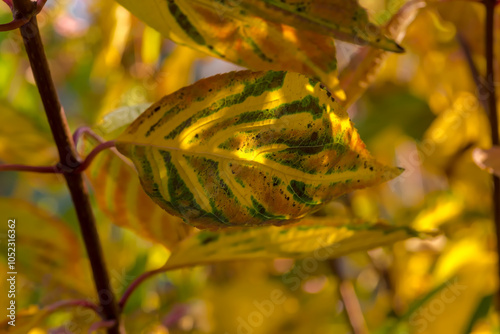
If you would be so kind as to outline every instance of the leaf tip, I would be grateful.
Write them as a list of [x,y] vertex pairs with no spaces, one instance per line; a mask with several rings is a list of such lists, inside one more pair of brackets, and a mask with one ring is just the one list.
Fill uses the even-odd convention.
[[391,178],[392,179],[397,177],[401,175],[405,170],[404,168],[400,167],[394,167],[392,168],[391,168],[393,172],[393,174]]
[[398,53],[405,53],[405,49],[403,47],[396,43],[394,43],[396,48],[397,49],[393,52]]
[[394,179],[402,174],[405,170],[404,168],[398,167],[391,167],[387,166],[384,175],[383,180],[384,178],[386,182],[387,181]]

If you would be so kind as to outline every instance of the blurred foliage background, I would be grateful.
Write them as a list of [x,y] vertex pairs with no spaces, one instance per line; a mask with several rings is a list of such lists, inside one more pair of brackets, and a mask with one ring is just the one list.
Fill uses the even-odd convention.
[[[485,71],[483,35],[484,8],[480,4],[469,2],[428,2],[409,27],[403,44],[407,53],[390,55],[374,83],[348,111],[371,153],[383,162],[406,168],[404,175],[385,185],[356,192],[335,201],[317,214],[374,219],[380,216],[395,225],[405,225],[423,229],[440,229],[441,235],[425,240],[413,238],[387,247],[343,257],[335,262],[346,282],[351,283],[371,333],[496,333],[499,325],[492,307],[492,297],[497,285],[494,233],[490,213],[490,176],[475,165],[471,157],[472,148],[489,146],[487,117],[482,106],[484,95],[477,86],[467,58],[472,59],[481,74]],[[273,261],[246,261],[203,266],[161,274],[145,283],[132,297],[125,310],[125,326],[130,333],[350,333],[345,304],[339,296],[339,277],[332,274],[331,263],[320,263],[314,271],[297,277],[303,263],[299,260],[277,259]],[[234,65],[212,58],[164,39],[115,2],[87,0],[83,1],[58,0],[49,2],[38,18],[53,76],[72,130],[81,125],[93,125],[104,115],[119,107],[154,102],[163,96],[204,77],[237,69]],[[16,216],[26,232],[18,237],[18,257],[28,259],[18,277],[18,308],[25,317],[34,317],[37,309],[62,299],[96,297],[71,202],[61,176],[0,172],[1,212]],[[57,154],[18,32],[0,33],[0,162],[48,166],[57,162]],[[111,223],[96,209],[101,237],[114,289],[119,295],[141,272],[161,267],[169,251]],[[93,316],[77,308],[54,312],[28,333],[85,333]],[[382,23],[401,1],[367,0],[362,2],[375,22]],[[252,316],[259,309],[255,303],[270,299],[275,289],[283,292],[284,301],[270,315]],[[337,51],[341,70],[356,47],[339,42]],[[6,5],[0,8],[0,22],[8,22],[12,17]],[[243,324],[252,321],[260,324],[247,330]],[[1,261],[0,271],[6,271],[6,262]],[[500,38],[500,25],[495,34]]]

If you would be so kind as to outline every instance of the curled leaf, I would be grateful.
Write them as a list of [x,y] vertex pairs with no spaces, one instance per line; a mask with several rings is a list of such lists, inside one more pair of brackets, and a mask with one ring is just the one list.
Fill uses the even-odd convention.
[[362,45],[367,44],[386,50],[396,52],[403,52],[402,48],[392,40],[386,37],[381,29],[370,22],[366,10],[359,5],[357,0],[309,0],[305,1],[287,0],[245,0],[240,3],[241,7],[249,9],[252,14],[262,17],[273,22],[286,24],[300,29],[313,31],[339,39],[348,42]]
[[345,111],[322,85],[299,74],[283,72],[258,72],[243,71],[228,73],[205,79],[165,97],[150,107],[115,140],[117,149],[132,160],[137,169],[145,191],[156,203],[169,212],[200,228],[215,228],[231,226],[280,225],[297,221],[334,198],[353,190],[381,183],[399,175],[399,169],[381,165],[370,156]]
[[339,98],[345,98],[337,78],[336,50],[333,37],[359,44],[367,44],[388,50],[398,52],[403,51],[396,43],[383,35],[380,28],[370,23],[365,9],[360,6],[356,0],[310,0],[306,1],[248,0],[233,1],[229,0],[214,1],[210,0],[119,0],[117,1],[142,20],[175,42],[254,70],[284,70],[298,72],[321,81]]

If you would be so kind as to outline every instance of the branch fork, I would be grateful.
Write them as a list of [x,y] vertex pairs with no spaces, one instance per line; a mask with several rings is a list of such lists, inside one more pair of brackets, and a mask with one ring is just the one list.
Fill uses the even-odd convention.
[[35,172],[39,173],[60,174],[79,174],[85,171],[89,167],[91,163],[97,155],[99,153],[104,150],[115,146],[115,141],[103,141],[92,150],[83,161],[76,161],[74,167],[66,165],[60,162],[53,166],[28,166],[24,165],[10,164],[0,165],[0,171],[14,171]]
[[13,19],[11,22],[4,24],[0,24],[0,31],[8,31],[17,29],[21,27],[30,21],[32,17],[40,13],[44,6],[47,0],[37,0],[36,2],[32,2],[32,8],[28,13],[23,13],[15,9],[13,5],[12,0],[2,0],[11,8],[13,15]]

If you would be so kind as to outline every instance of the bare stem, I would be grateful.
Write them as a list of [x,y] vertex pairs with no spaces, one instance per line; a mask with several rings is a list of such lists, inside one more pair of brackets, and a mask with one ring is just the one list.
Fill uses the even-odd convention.
[[30,20],[23,18],[25,19],[15,19],[8,23],[4,24],[0,24],[0,32],[14,30],[19,28],[23,25],[27,23]]
[[115,147],[115,141],[109,141],[98,144],[90,153],[89,153],[85,159],[79,166],[75,171],[76,173],[83,172],[91,163],[98,153],[109,148]]
[[77,145],[81,137],[85,134],[89,135],[100,143],[104,143],[106,141],[105,140],[94,132],[90,127],[86,126],[82,126],[78,128],[77,128],[73,134],[73,140],[76,146]]
[[[483,86],[481,76],[479,71],[473,59],[472,53],[469,46],[466,41],[462,34],[458,31],[456,38],[463,52],[476,87],[479,88]],[[485,110],[488,113],[488,108],[485,99],[479,99],[479,101]]]
[[[491,130],[491,140],[493,146],[499,146],[499,140],[498,117],[496,95],[494,83],[495,78],[494,65],[494,12],[496,1],[494,0],[486,0],[484,1],[486,12],[485,37],[486,66],[487,68],[485,79],[488,96],[487,102],[489,119]],[[500,178],[493,174],[493,188],[492,201],[494,222],[495,224],[497,253],[500,259]],[[500,308],[500,288],[496,295],[497,308]],[[500,277],[500,264],[498,264],[498,277]]]
[[97,155],[97,154],[106,149],[115,147],[115,141],[108,141],[106,142],[102,142],[93,149],[88,155],[82,163],[79,163],[77,167],[73,169],[58,164],[54,166],[32,166],[13,164],[8,164],[0,165],[0,171],[36,172],[37,173],[63,174],[80,173],[86,170],[90,165]]
[[15,11],[11,0],[3,1],[10,7],[14,14],[14,18],[11,22],[4,24],[0,24],[0,32],[14,30],[19,28],[30,21],[31,17],[39,13],[43,8],[47,0],[37,0],[36,6],[31,6],[32,10],[29,14],[27,13],[19,13]]
[[344,306],[349,324],[353,334],[369,334],[368,329],[355,291],[352,282],[347,279],[346,278],[341,267],[340,259],[332,259],[328,261],[332,271],[339,279],[339,293]]
[[95,304],[89,301],[85,300],[62,300],[64,301],[59,301],[50,305],[47,306],[43,309],[52,312],[59,309],[67,307],[82,307],[90,309],[100,316],[99,307]]
[[133,292],[137,289],[140,284],[149,278],[164,271],[164,270],[165,269],[162,268],[147,272],[146,272],[142,274],[136,279],[131,283],[124,293],[120,300],[118,304],[121,311],[125,307],[126,303]]
[[[45,111],[58,151],[60,160],[59,164],[63,170],[73,170],[80,165],[64,112],[61,106],[49,68],[43,45],[41,39],[36,18],[33,13],[38,11],[43,2],[35,3],[28,0],[13,0],[13,6],[14,18],[31,17],[30,21],[20,28],[26,50]],[[92,269],[94,281],[101,306],[103,310],[104,319],[115,321],[113,326],[106,330],[108,334],[119,334],[119,312],[106,268],[92,210],[87,190],[80,173],[64,174],[75,208],[84,242]]]
[[95,323],[91,325],[88,331],[88,334],[92,334],[97,332],[98,330],[112,327],[116,325],[116,321],[114,320],[104,320]]
[[57,174],[62,173],[62,172],[58,170],[56,166],[31,166],[15,164],[4,164],[0,165],[0,172],[5,171],[29,172],[43,173],[52,174]]

